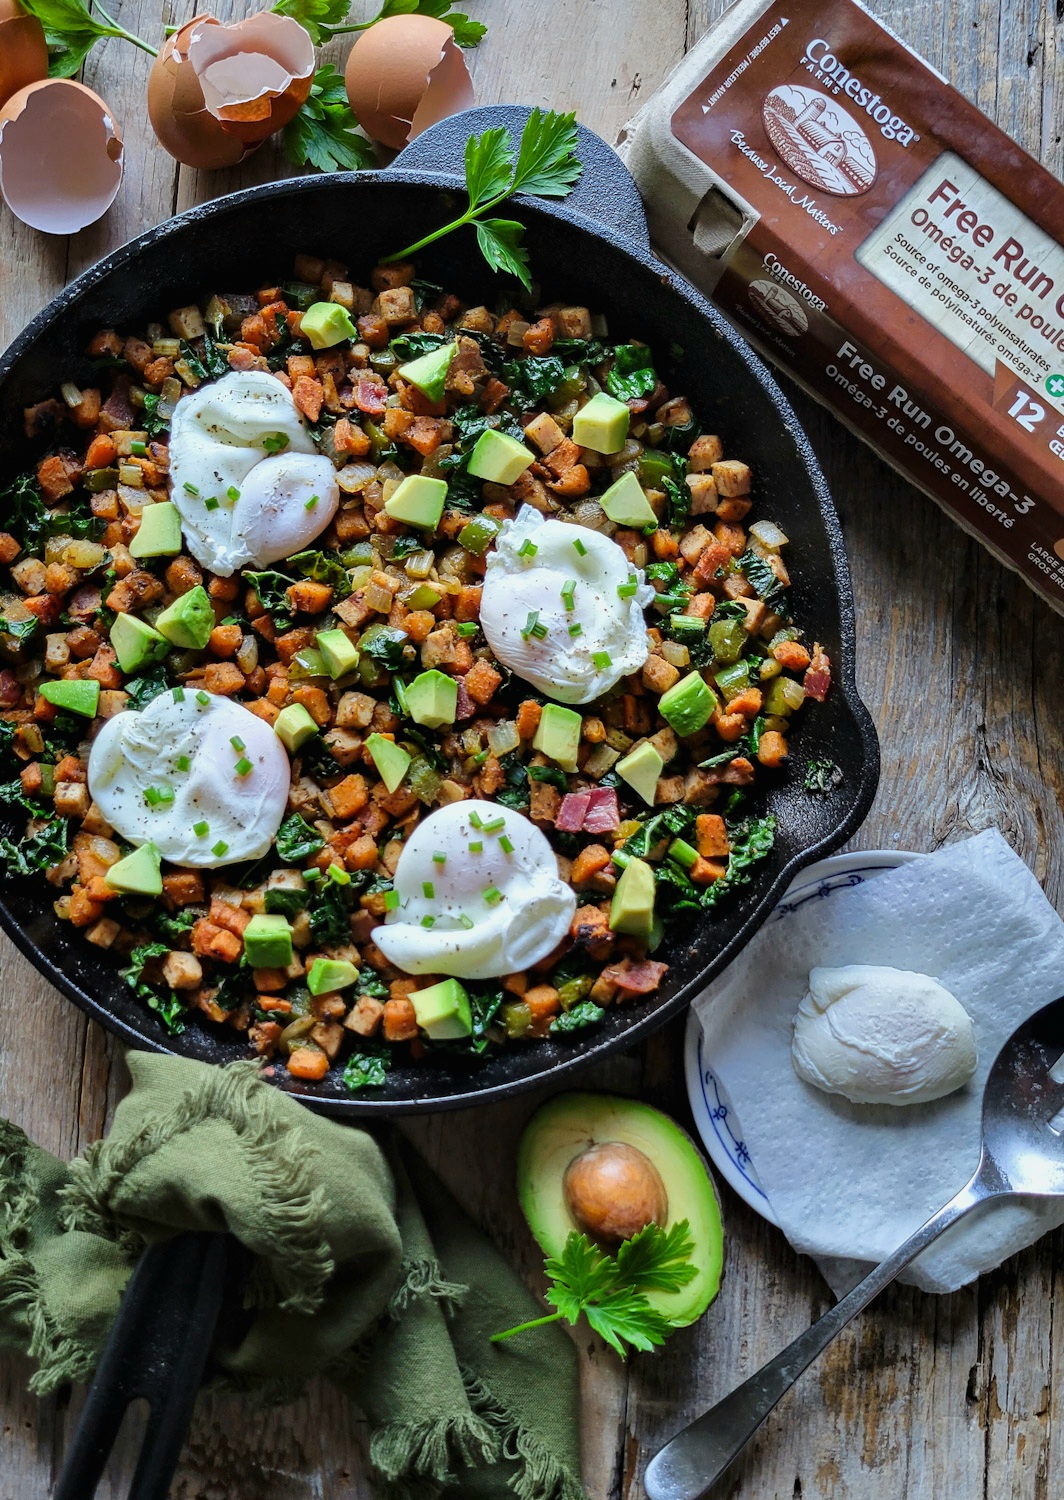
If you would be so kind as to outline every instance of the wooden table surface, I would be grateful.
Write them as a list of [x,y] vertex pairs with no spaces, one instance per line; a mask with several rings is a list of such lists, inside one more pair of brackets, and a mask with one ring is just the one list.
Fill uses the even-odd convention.
[[[832,485],[847,536],[858,613],[858,681],[882,736],[883,774],[876,805],[853,846],[930,850],[994,824],[1029,863],[1058,907],[1064,902],[1062,620],[814,404],[794,395]],[[721,1491],[732,1500],[1039,1500],[1054,1493],[1064,1445],[1064,1380],[1060,1379],[1064,1320],[1056,1315],[1064,1234],[1057,1232],[971,1287],[945,1298],[896,1287],[841,1337],[762,1431]],[[830,1295],[811,1263],[794,1254],[784,1239],[723,1188],[728,1247],[723,1291],[702,1322],[626,1368],[584,1334],[577,1339],[584,1367],[585,1471],[591,1500],[636,1500],[646,1459],[668,1435],[758,1366],[826,1307]],[[489,24],[489,36],[472,58],[478,102],[514,101],[570,109],[609,140],[722,8],[717,0],[469,0],[465,7]],[[104,221],[68,241],[35,235],[0,208],[0,347],[70,278],[128,237],[199,201],[288,173],[269,144],[241,168],[210,175],[179,168],[151,140],[143,103],[150,59],[114,40],[91,54],[84,80],[111,102],[125,131],[126,177],[118,200]],[[1064,61],[1058,55],[1064,0],[878,0],[882,16],[1028,150],[1061,176]],[[322,1383],[291,1408],[262,1412],[233,1397],[202,1398],[172,1493],[181,1500],[360,1500],[371,1493],[362,1475],[365,1434],[353,1409]],[[112,1039],[46,985],[6,939],[0,939],[0,1108],[44,1146],[68,1158],[100,1135],[129,1080]],[[537,1259],[512,1194],[513,1144],[535,1097],[511,1105],[424,1120],[408,1130],[472,1212],[534,1279]],[[28,1397],[28,1362],[0,1357],[0,1500],[46,1500],[81,1396]],[[672,1028],[640,1053],[598,1070],[587,1081],[630,1089],[684,1118],[680,1027]],[[149,38],[194,14],[191,1],[125,0],[116,11],[124,26]],[[125,1495],[133,1465],[128,1442],[117,1454],[99,1493],[108,1500]],[[253,6],[233,0],[217,14],[246,14]],[[368,0],[354,0],[354,16],[371,14]]]

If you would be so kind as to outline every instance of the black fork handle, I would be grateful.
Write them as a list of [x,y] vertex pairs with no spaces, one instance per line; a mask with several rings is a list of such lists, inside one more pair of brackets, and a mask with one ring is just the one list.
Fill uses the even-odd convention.
[[90,1388],[52,1500],[89,1500],[95,1492],[129,1404],[143,1397],[151,1407],[128,1500],[166,1500],[224,1303],[230,1292],[228,1237],[217,1233],[186,1232],[147,1248],[132,1275]]

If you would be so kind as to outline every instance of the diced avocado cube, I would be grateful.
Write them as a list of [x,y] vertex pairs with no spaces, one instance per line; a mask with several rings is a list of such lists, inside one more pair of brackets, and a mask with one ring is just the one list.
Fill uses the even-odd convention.
[[206,647],[215,625],[215,614],[210,598],[202,585],[197,585],[179,597],[156,618],[155,627],[166,639],[179,648],[200,650]]
[[649,741],[645,741],[616,763],[616,771],[643,799],[649,806],[654,804],[657,784],[664,768],[664,761],[657,749]]
[[421,390],[429,400],[436,402],[444,397],[446,376],[457,349],[457,341],[451,341],[398,367],[397,374]]
[[626,405],[605,392],[599,392],[577,411],[572,424],[572,440],[579,445],[603,454],[610,454],[620,451],[624,444],[629,430],[630,412]]
[[657,518],[635,473],[627,471],[609,487],[599,499],[599,504],[609,519],[622,526],[640,528],[657,525]]
[[384,510],[391,518],[422,529],[433,530],[438,526],[443,510],[448,488],[446,481],[423,475],[409,475],[401,481],[396,489],[385,503]]
[[360,653],[342,629],[333,629],[317,633],[316,638],[319,651],[329,676],[335,680],[347,675],[357,667]]
[[534,461],[534,455],[527,447],[511,436],[489,428],[482,433],[472,450],[467,467],[469,474],[483,480],[504,485],[513,484]]
[[609,924],[611,930],[632,935],[645,941],[649,940],[654,919],[655,879],[652,867],[643,860],[633,857],[623,869],[617,882],[612,900]]
[[366,747],[389,793],[394,792],[402,781],[411,763],[411,756],[392,740],[377,733],[368,736]]
[[281,710],[273,725],[275,732],[281,740],[289,754],[294,754],[309,739],[318,733],[318,726],[303,704],[292,704]]
[[574,710],[549,702],[543,708],[539,724],[533,738],[533,747],[556,762],[564,770],[574,773],[577,769],[577,757],[582,727],[582,716]]
[[179,511],[170,501],[146,505],[141,513],[140,525],[129,546],[130,555],[137,558],[180,554],[182,547],[181,524]]
[[116,617],[109,633],[110,642],[116,654],[119,668],[125,673],[132,673],[144,665],[159,662],[170,650],[170,644],[165,637],[150,625],[136,616],[126,613],[119,613]]
[[358,979],[358,969],[348,961],[319,958],[312,962],[307,973],[307,987],[311,994],[315,996],[349,987]]
[[90,718],[95,716],[99,702],[100,684],[96,679],[81,679],[46,681],[39,688],[41,698],[57,707]]
[[161,857],[159,849],[153,843],[148,842],[135,849],[108,869],[104,877],[105,883],[114,890],[145,895],[158,895],[162,893]]
[[286,968],[291,964],[293,956],[292,930],[285,916],[277,914],[255,913],[247,924],[243,935],[245,956],[248,964],[254,968]]
[[324,349],[334,346],[344,341],[357,338],[357,330],[346,309],[336,302],[315,302],[303,313],[300,328],[301,335],[308,339],[314,349]]
[[423,990],[411,992],[409,998],[414,1007],[418,1026],[433,1040],[455,1039],[471,1035],[472,1017],[468,996],[462,985],[454,978],[449,978]]
[[658,707],[663,717],[678,735],[687,736],[697,733],[710,719],[718,706],[718,699],[697,670],[683,678],[661,696]]
[[405,689],[409,716],[417,723],[438,730],[455,722],[457,707],[457,681],[438,670],[434,669],[419,674]]

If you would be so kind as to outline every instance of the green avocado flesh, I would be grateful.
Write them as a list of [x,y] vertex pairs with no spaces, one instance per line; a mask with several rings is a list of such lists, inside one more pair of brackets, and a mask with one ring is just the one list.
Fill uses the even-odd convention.
[[723,1226],[715,1187],[704,1161],[686,1133],[671,1118],[638,1100],[605,1094],[573,1092],[556,1095],[538,1110],[526,1127],[519,1148],[517,1182],[520,1204],[533,1234],[546,1256],[559,1256],[571,1231],[578,1229],[563,1198],[563,1176],[569,1164],[589,1146],[621,1141],[643,1152],[655,1166],[665,1186],[668,1200],[667,1227],[687,1218],[695,1248],[692,1259],[699,1273],[678,1292],[648,1292],[648,1301],[676,1327],[687,1326],[702,1315],[718,1293],[723,1269]]

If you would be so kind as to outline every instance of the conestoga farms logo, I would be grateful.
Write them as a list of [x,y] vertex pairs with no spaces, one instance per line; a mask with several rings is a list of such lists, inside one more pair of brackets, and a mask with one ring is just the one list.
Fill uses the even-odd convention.
[[876,157],[868,137],[853,117],[825,94],[799,85],[782,84],[765,98],[762,108],[763,123],[772,146],[784,162],[806,183],[835,196],[849,196],[864,193],[873,185],[877,171]]

